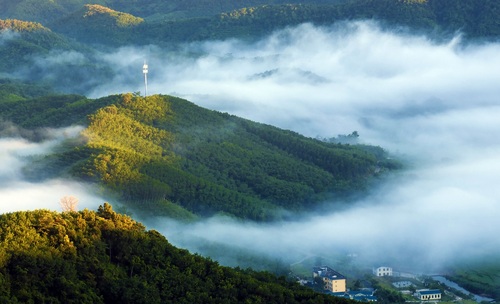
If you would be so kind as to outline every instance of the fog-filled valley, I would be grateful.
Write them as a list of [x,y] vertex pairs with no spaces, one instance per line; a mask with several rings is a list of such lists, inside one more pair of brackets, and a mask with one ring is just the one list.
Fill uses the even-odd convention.
[[[500,255],[500,242],[496,235],[499,230],[500,199],[500,141],[495,133],[500,129],[500,55],[500,42],[465,39],[460,32],[439,39],[404,28],[388,28],[375,21],[360,20],[323,26],[306,23],[281,29],[259,39],[210,40],[177,44],[170,47],[154,45],[97,48],[93,50],[58,50],[31,57],[30,63],[0,75],[24,81],[33,81],[37,76],[64,93],[76,93],[95,98],[128,92],[145,93],[142,65],[148,63],[148,95],[166,94],[186,99],[202,107],[270,125],[324,141],[337,140],[351,134],[359,134],[349,143],[380,146],[403,165],[403,169],[387,173],[363,195],[342,203],[326,201],[320,208],[307,211],[283,221],[263,223],[222,215],[186,222],[163,217],[142,217],[132,213],[133,217],[164,235],[174,245],[208,256],[222,264],[245,267],[254,265],[227,252],[246,253],[288,265],[308,259],[334,261],[349,270],[348,255],[363,266],[389,265],[401,271],[430,274],[447,272],[456,267]],[[8,122],[2,122],[0,142],[0,213],[38,209],[60,210],[59,199],[66,195],[75,195],[80,200],[79,209],[95,209],[106,200],[127,212],[118,198],[99,188],[65,177],[40,180],[27,179],[23,173],[30,168],[33,159],[53,152],[64,139],[77,137],[83,126],[44,130],[41,139],[33,142],[19,136],[24,131]],[[11,31],[0,32],[0,46],[17,36]]]
[[[492,253],[498,253],[500,245],[495,236],[497,228],[495,219],[499,216],[497,183],[500,145],[493,132],[499,128],[498,104],[500,72],[493,67],[499,64],[499,44],[476,44],[461,41],[459,34],[451,39],[439,42],[403,31],[385,31],[372,22],[356,22],[330,28],[318,28],[308,24],[278,32],[254,44],[248,44],[235,40],[187,45],[203,55],[196,58],[161,57],[158,50],[149,52],[151,91],[180,95],[200,105],[299,132],[308,136],[326,138],[358,131],[360,142],[382,146],[407,163],[407,168],[350,209],[338,211],[334,209],[296,222],[264,226],[236,221],[211,219],[193,226],[179,226],[178,233],[253,249],[282,258],[288,254],[319,255],[330,252],[354,252],[375,259],[375,263],[398,261],[401,267],[416,270],[440,271],[442,266]],[[130,58],[127,53],[137,54],[137,50],[125,48],[117,58]],[[163,231],[175,241],[175,230],[168,226]],[[114,62],[115,67],[133,67],[130,62]],[[113,88],[120,87],[120,79],[115,78]],[[141,90],[141,82],[137,80],[135,90]],[[102,94],[100,88],[93,94]]]
[[[192,225],[174,225],[167,219],[155,220],[151,227],[160,230],[173,242],[196,249],[184,239],[194,237],[255,250],[282,258],[290,254],[295,258],[310,255],[322,255],[327,252],[354,252],[381,262],[401,261],[403,267],[439,269],[455,261],[499,251],[500,245],[494,236],[497,230],[495,218],[499,216],[497,187],[499,144],[493,132],[498,128],[498,104],[500,72],[496,69],[500,45],[493,43],[478,43],[462,41],[459,34],[450,39],[437,42],[422,35],[414,35],[405,30],[393,31],[383,30],[377,23],[362,21],[327,27],[317,27],[307,24],[278,31],[256,42],[246,42],[237,39],[186,44],[176,51],[162,49],[153,45],[146,47],[124,47],[99,56],[113,72],[110,78],[96,80],[100,84],[87,93],[91,98],[129,91],[145,91],[140,67],[145,59],[149,65],[149,92],[176,95],[192,101],[201,106],[287,129],[312,137],[329,138],[358,131],[360,143],[379,145],[406,163],[407,168],[347,210],[326,210],[293,222],[265,225],[243,222],[236,220],[212,218]],[[35,192],[38,201],[51,201],[56,204],[46,207],[58,209],[57,198],[71,190],[92,208],[96,200],[71,184],[26,184],[20,180],[3,178],[2,201],[24,201],[32,197],[29,189],[45,193],[56,192],[55,196],[44,198]],[[3,176],[11,175],[20,160],[12,158],[11,150],[22,156],[35,144],[3,139],[5,150]],[[43,66],[50,68],[50,63],[64,64],[67,60],[55,61],[58,57],[46,57]],[[18,207],[4,203],[2,211],[12,211]],[[45,207],[27,203],[18,209]],[[69,62],[81,56],[71,52]]]

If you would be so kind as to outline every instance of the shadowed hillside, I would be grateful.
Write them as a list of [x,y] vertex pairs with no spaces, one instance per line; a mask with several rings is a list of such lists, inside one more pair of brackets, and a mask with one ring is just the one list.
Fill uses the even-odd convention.
[[22,21],[13,19],[0,20],[0,58],[0,78],[16,79],[16,81],[32,83],[49,87],[56,91],[63,91],[67,93],[81,93],[86,92],[100,81],[96,77],[109,77],[109,67],[104,65],[95,59],[95,51],[89,47],[55,32],[39,23]]
[[29,63],[34,56],[38,56],[49,53],[51,50],[58,49],[67,50],[71,48],[72,44],[64,37],[53,32],[39,23],[22,21],[20,20],[11,19],[7,20],[0,20],[0,56],[2,59],[0,62],[0,70],[13,72],[14,67],[17,67],[23,64]]

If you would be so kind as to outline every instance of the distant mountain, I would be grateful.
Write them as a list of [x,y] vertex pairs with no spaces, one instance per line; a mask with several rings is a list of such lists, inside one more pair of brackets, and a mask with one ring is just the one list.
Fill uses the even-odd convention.
[[[280,0],[272,1],[251,0],[245,1],[156,1],[152,0],[144,2],[110,0],[105,3],[86,5],[77,1],[61,1],[56,3],[52,1],[23,1],[2,0],[7,8],[0,16],[41,22],[55,31],[84,42],[115,46],[129,44],[162,44],[209,39],[220,39],[232,37],[258,37],[280,28],[305,22],[326,25],[345,20],[374,19],[392,26],[405,26],[430,33],[453,33],[460,30],[470,38],[481,38],[496,39],[500,34],[500,24],[497,20],[500,3],[494,0],[473,1],[467,0],[356,0],[332,1],[320,0],[284,1]],[[50,9],[40,9],[47,5]],[[45,16],[40,16],[42,10]]]
[[56,1],[46,0],[0,0],[0,6],[2,9],[0,12],[0,18],[15,18],[24,20],[40,22],[44,24],[49,23],[65,17],[80,9],[87,4],[96,4],[108,7],[115,10],[124,12],[145,18],[152,19],[163,19],[174,20],[204,17],[211,17],[222,13],[247,7],[253,7],[263,5],[276,5],[294,3],[310,3],[308,4],[327,3],[331,4],[345,2],[348,0],[232,0],[172,0],[167,2],[160,0],[134,1],[120,0],[97,0],[93,1],[81,0],[60,0]]
[[130,93],[92,100],[79,96],[50,96],[21,100],[0,101],[0,118],[11,121],[23,128],[62,127],[77,124],[85,124],[84,138],[67,142],[54,154],[46,157],[31,165],[26,173],[33,178],[68,175],[104,185],[118,194],[130,207],[143,212],[187,219],[222,212],[238,217],[261,221],[281,218],[290,212],[300,212],[317,208],[320,201],[338,199],[363,190],[374,177],[385,170],[396,168],[397,164],[387,160],[382,148],[328,143],[302,136],[296,133],[257,123],[226,114],[201,108],[183,99],[158,95],[145,98]]
[[298,284],[265,272],[243,271],[221,266],[216,262],[174,247],[164,237],[154,230],[146,231],[144,226],[128,217],[114,212],[109,204],[105,203],[97,212],[87,210],[58,213],[45,210],[12,213],[0,215],[0,302],[5,303],[203,303],[354,303],[348,300],[317,293]]
[[497,17],[500,10],[500,2],[493,0],[478,1],[462,0],[406,0],[352,0],[343,2],[327,3],[317,2],[313,3],[307,2],[278,5],[265,5],[240,9],[223,13],[216,17],[211,18],[209,30],[203,29],[203,33],[209,33],[217,38],[256,36],[269,33],[273,30],[306,22],[322,25],[330,25],[339,21],[344,21],[366,19],[376,20],[390,27],[399,26],[404,26],[414,30],[435,34],[452,33],[459,31],[465,33],[467,38],[484,38],[497,39],[500,35],[500,24]]
[[12,19],[8,20],[0,20],[0,58],[3,58],[0,62],[0,71],[13,72],[12,69],[23,64],[29,63],[33,56],[46,54],[54,49],[71,49],[71,44],[65,37],[55,33],[38,23]]
[[[15,78],[17,82],[36,83],[60,92],[72,93],[82,93],[86,92],[99,81],[96,77],[108,77],[110,73],[109,67],[97,59],[95,50],[81,43],[53,31],[39,23],[11,19],[0,20],[0,81],[4,80],[8,82]],[[69,87],[72,91],[68,92]]]
[[[52,0],[0,0],[0,18],[7,19],[18,19],[39,22],[45,24],[68,15],[77,10],[82,8],[86,4],[90,2],[86,0],[60,0],[56,1]],[[90,3],[106,5],[108,1],[103,0],[95,0]]]
[[132,43],[137,35],[133,30],[145,20],[127,13],[119,12],[103,6],[95,4],[87,4],[80,9],[70,14],[66,17],[59,19],[55,22],[50,24],[51,27],[58,29],[58,32],[68,36],[77,38],[80,42],[100,43],[110,45],[122,44],[126,41]]

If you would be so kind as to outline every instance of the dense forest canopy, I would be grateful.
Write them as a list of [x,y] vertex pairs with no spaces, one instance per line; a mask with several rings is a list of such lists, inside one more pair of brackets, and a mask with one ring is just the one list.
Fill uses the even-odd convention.
[[221,266],[216,262],[174,247],[155,230],[146,230],[144,226],[128,217],[114,212],[109,204],[105,203],[96,212],[87,210],[76,212],[69,211],[61,213],[45,210],[11,213],[0,215],[0,302],[5,303],[216,303],[348,303],[350,301],[318,293],[266,272],[245,271]]
[[381,148],[324,142],[270,126],[256,123],[223,113],[204,109],[185,100],[169,96],[158,95],[143,97],[128,93],[93,100],[77,95],[46,96],[26,99],[9,97],[0,102],[1,117],[27,129],[69,126],[76,123],[87,126],[81,138],[66,142],[57,152],[40,159],[25,172],[32,178],[66,175],[104,185],[122,198],[132,209],[185,219],[222,212],[241,218],[263,221],[281,218],[285,212],[298,212],[315,209],[326,199],[338,200],[363,190],[375,176],[399,166],[396,162],[388,160],[386,154]]
[[388,0],[314,1],[260,1],[256,0],[240,1],[170,1],[166,3],[162,1],[133,2],[113,1],[98,1],[89,6],[83,1],[18,1],[2,0],[1,6],[7,8],[0,13],[0,18],[41,22],[53,30],[83,42],[117,46],[118,45],[181,42],[208,39],[222,39],[232,37],[257,37],[277,29],[306,22],[325,25],[344,20],[374,19],[386,22],[391,25],[401,25],[430,32],[446,32],[453,33],[460,30],[470,38],[484,38],[495,39],[500,33],[500,25],[497,21],[500,4],[493,0],[478,1],[464,0],[439,0],[417,1]]

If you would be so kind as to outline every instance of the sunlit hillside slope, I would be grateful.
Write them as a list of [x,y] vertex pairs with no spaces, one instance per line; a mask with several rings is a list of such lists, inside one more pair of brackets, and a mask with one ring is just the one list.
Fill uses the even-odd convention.
[[124,94],[92,100],[78,95],[48,96],[24,100],[9,98],[0,102],[0,117],[24,128],[62,127],[77,124],[86,126],[81,138],[68,141],[55,153],[40,160],[26,172],[33,178],[67,175],[105,185],[117,194],[132,207],[145,212],[183,218],[211,215],[220,212],[259,221],[281,218],[288,213],[314,210],[324,200],[338,201],[366,188],[368,182],[385,170],[395,168],[398,164],[388,161],[382,148],[328,143],[302,136],[296,133],[242,119],[231,115],[201,108],[185,100],[169,96],[156,95],[145,98],[132,94]]

